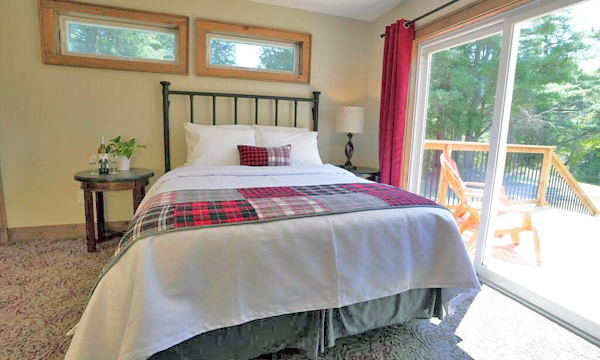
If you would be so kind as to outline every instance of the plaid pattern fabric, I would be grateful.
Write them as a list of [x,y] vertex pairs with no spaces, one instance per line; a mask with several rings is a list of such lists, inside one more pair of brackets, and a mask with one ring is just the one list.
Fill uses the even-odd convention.
[[257,213],[252,205],[246,200],[235,200],[233,201],[212,201],[188,202],[175,205],[173,213],[173,223],[175,228],[192,227],[249,221],[258,219]]
[[195,190],[186,189],[177,191],[158,194],[147,201],[143,206],[142,210],[153,207],[162,205],[187,202],[200,201],[210,202],[211,201],[223,201],[244,200],[245,198],[238,190],[234,189]]
[[145,237],[171,231],[254,222],[281,220],[292,218],[407,207],[443,207],[425,198],[388,185],[369,183],[282,187],[200,190],[181,190],[162,193],[148,199],[132,221],[112,256],[104,267],[94,288],[103,276],[128,248],[138,240]]
[[306,195],[297,190],[293,187],[266,187],[262,188],[249,188],[237,189],[246,199],[261,198],[274,198],[293,197],[298,197]]
[[259,219],[263,220],[308,215],[314,215],[326,212],[324,207],[317,201],[308,197],[297,197],[267,198],[259,198],[248,200],[256,210]]
[[343,184],[339,186],[356,193],[362,193],[381,199],[391,206],[440,206],[440,205],[430,200],[410,192],[404,190],[381,184],[374,184],[357,183],[353,184]]
[[328,195],[345,194],[350,194],[351,192],[337,185],[318,185],[314,186],[296,186],[293,188],[301,192],[305,195],[310,196]]
[[358,193],[348,193],[334,196],[322,195],[312,197],[316,202],[320,203],[325,210],[332,213],[354,211],[359,211],[363,208],[373,208],[371,209],[389,207],[386,202],[378,198],[366,194]]
[[291,164],[290,156],[291,152],[291,144],[279,147],[258,147],[242,145],[238,145],[238,149],[240,156],[240,164],[248,166],[290,166]]

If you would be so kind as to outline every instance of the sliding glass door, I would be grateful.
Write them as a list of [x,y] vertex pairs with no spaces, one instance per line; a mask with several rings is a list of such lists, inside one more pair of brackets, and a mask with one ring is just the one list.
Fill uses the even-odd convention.
[[597,287],[600,264],[595,258],[600,252],[600,195],[600,33],[594,16],[600,13],[600,0],[560,0],[534,2],[505,15],[432,42],[420,44],[412,154],[409,173],[409,189],[448,206],[452,211],[482,281],[505,292],[596,344],[600,344],[600,317],[588,305],[596,302],[600,292]]

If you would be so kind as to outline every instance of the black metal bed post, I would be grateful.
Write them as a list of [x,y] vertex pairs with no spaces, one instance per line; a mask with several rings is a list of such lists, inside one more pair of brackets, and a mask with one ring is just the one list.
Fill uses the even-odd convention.
[[258,105],[259,99],[257,96],[255,99],[255,124],[258,125]]
[[276,99],[274,100],[275,102],[275,126],[279,125],[278,124],[278,101],[280,100]]
[[234,97],[234,124],[237,125],[238,123],[238,98],[236,97]]
[[190,95],[190,115],[191,123],[194,123],[194,102],[193,95]]
[[213,125],[216,125],[216,97],[214,94],[212,97],[213,115]]
[[294,101],[294,127],[297,127],[297,113],[298,101]]
[[170,82],[164,81],[160,82],[162,86],[163,104],[163,119],[164,141],[164,148],[165,170],[165,174],[170,170],[170,151],[169,128],[169,108],[170,104],[169,99],[169,88]]
[[319,107],[319,99],[321,92],[319,91],[313,91],[313,96],[315,100],[314,105],[312,110],[313,112],[314,131],[318,131],[318,127]]

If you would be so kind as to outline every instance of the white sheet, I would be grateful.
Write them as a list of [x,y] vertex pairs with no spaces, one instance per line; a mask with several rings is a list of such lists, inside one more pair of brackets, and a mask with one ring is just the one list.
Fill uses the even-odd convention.
[[[132,246],[102,279],[83,314],[65,359],[117,359],[122,360],[145,359],[153,354],[206,331],[240,324],[256,319],[290,313],[343,306],[396,294],[415,288],[442,288],[442,300],[449,312],[465,294],[477,293],[480,287],[464,245],[450,212],[436,208],[406,208],[320,216],[254,224],[245,224],[167,233],[142,239]],[[226,188],[366,182],[346,171],[330,165],[309,167],[254,168],[248,167],[189,167],[176,169],[162,177],[150,190],[146,198],[165,191],[194,188]]]

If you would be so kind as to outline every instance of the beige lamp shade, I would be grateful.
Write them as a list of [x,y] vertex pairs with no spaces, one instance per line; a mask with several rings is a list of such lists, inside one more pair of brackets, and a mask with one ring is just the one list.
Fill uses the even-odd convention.
[[339,109],[337,118],[336,123],[336,132],[341,133],[346,133],[359,134],[364,133],[366,124],[366,109],[361,107],[354,107],[344,106]]

